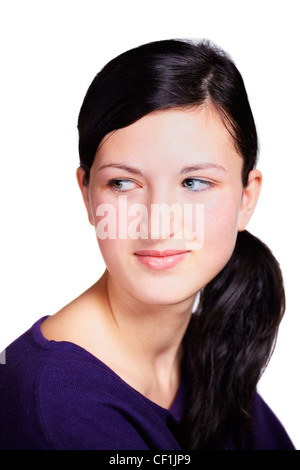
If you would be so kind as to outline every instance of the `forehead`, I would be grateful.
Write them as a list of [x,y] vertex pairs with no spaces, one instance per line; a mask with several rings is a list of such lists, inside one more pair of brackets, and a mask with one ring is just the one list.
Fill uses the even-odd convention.
[[235,149],[233,139],[216,111],[209,106],[202,106],[189,109],[173,109],[154,112],[145,116],[129,126],[112,132],[103,139],[98,148],[96,155],[97,162],[108,163],[117,158],[127,162],[143,164],[144,161],[153,165],[167,163],[173,166],[191,162],[203,160],[218,164],[241,164],[242,159]]

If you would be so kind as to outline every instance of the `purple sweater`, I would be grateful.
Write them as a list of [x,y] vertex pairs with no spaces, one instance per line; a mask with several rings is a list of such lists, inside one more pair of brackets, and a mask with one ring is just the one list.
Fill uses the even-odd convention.
[[[42,335],[40,328],[43,317],[6,349],[6,363],[0,365],[0,449],[10,449],[103,450],[180,450],[180,446],[175,437],[179,430],[184,404],[185,391],[184,382],[180,386],[177,396],[170,410],[166,410],[146,398],[127,384],[106,365],[82,348],[72,343],[49,341]],[[295,449],[281,424],[258,394],[255,394],[252,406],[253,426],[247,440],[249,449]],[[225,448],[234,449],[230,443]]]

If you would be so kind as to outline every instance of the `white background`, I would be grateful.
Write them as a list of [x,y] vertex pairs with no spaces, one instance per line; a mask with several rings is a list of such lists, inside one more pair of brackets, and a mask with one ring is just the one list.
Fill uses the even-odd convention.
[[149,41],[168,38],[209,38],[229,52],[243,75],[258,129],[260,141],[260,167],[265,177],[259,204],[248,229],[267,243],[281,263],[286,285],[287,308],[274,355],[259,385],[260,392],[284,424],[296,447],[300,449],[299,408],[300,385],[299,376],[299,274],[298,225],[300,183],[299,120],[299,48],[300,42],[298,1],[254,0],[249,1],[177,0],[126,1],[78,0],[0,0],[0,33],[1,55],[0,71],[1,245],[0,351],[42,316],[52,314],[87,288],[99,278],[104,268],[98,249],[93,229],[88,223],[75,177],[78,162],[76,122],[79,108],[87,88],[94,76],[107,61],[127,49]]

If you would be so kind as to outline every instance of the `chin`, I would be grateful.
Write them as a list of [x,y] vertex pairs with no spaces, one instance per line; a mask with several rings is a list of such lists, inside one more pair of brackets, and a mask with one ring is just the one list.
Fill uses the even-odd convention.
[[140,302],[146,305],[159,306],[174,306],[187,301],[193,297],[201,288],[196,284],[189,282],[186,285],[180,277],[177,281],[171,279],[151,281],[144,284],[143,282],[138,282],[132,283],[128,291],[130,290],[133,297]]

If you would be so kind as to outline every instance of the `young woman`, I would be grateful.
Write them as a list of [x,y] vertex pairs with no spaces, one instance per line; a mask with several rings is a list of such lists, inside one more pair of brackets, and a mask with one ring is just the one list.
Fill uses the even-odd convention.
[[117,450],[240,449],[293,449],[293,445],[281,424],[256,391],[256,385],[271,355],[285,305],[283,285],[279,265],[265,245],[245,230],[258,199],[262,177],[256,168],[257,152],[256,129],[241,75],[230,58],[209,42],[167,40],[147,44],[124,53],[107,64],[94,79],[83,102],[78,121],[80,162],[77,177],[90,223],[95,226],[98,244],[107,268],[102,277],[89,289],[53,316],[42,319],[6,349],[6,365],[1,367],[0,411],[1,415],[0,447],[7,449],[112,449]]

